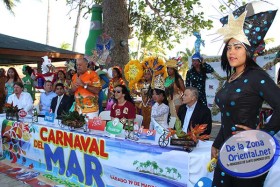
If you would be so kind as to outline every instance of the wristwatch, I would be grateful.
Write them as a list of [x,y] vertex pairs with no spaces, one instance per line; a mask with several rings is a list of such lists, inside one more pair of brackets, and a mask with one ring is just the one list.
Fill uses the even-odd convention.
[[84,89],[87,89],[88,85],[86,83],[84,86]]

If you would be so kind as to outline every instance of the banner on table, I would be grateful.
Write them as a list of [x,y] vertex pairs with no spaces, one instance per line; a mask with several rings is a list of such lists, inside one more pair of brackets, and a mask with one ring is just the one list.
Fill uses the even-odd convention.
[[[124,187],[129,186],[144,186],[148,187],[157,186],[186,186],[188,171],[188,163],[184,161],[187,156],[187,152],[171,150],[170,148],[163,149],[155,145],[141,144],[131,141],[121,139],[121,140],[112,139],[104,137],[100,137],[59,129],[32,124],[4,120],[2,126],[2,134],[5,138],[4,150],[6,158],[11,158],[11,162],[20,164],[44,172],[44,177],[62,183],[67,186],[120,186]],[[171,159],[175,157],[183,159]]]

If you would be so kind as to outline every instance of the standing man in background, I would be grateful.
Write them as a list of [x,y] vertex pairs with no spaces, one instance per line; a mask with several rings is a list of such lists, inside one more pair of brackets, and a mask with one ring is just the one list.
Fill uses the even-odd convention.
[[97,117],[99,112],[98,97],[99,92],[101,89],[101,85],[99,77],[97,73],[93,71],[88,69],[88,63],[87,59],[83,58],[79,58],[81,59],[77,59],[77,72],[72,78],[71,88],[74,93],[75,97],[75,103],[76,101],[75,109],[80,113],[86,114],[89,118]]

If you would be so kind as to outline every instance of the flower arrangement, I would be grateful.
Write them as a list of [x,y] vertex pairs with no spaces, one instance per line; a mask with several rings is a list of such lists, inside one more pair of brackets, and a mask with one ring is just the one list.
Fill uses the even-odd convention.
[[6,119],[13,120],[18,120],[19,118],[18,113],[20,110],[17,105],[15,106],[12,105],[14,104],[5,103],[4,107],[3,108],[3,109],[6,114]]
[[72,111],[74,112],[70,112],[62,114],[61,119],[61,123],[67,126],[69,126],[75,128],[79,128],[83,127],[86,123],[85,116],[82,114],[80,114],[76,111]]
[[187,140],[194,141],[196,143],[199,141],[197,140],[201,140],[203,141],[210,138],[210,135],[201,135],[206,129],[207,128],[207,124],[199,124],[194,127],[190,126],[190,131],[187,133],[183,132],[182,130],[181,123],[176,123],[175,125],[176,131],[176,135],[180,138]]

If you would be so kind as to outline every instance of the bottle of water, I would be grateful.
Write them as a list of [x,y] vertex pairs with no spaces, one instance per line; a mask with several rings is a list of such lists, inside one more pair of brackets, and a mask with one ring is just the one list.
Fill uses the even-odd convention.
[[33,123],[37,123],[38,121],[38,113],[36,108],[33,108],[33,114],[32,121]]

